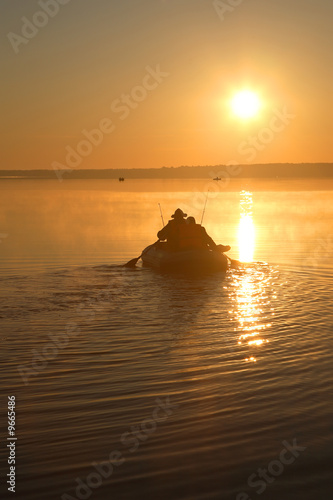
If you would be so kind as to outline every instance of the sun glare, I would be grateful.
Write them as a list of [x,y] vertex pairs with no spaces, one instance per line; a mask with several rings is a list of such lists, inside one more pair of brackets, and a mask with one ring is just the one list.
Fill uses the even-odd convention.
[[253,202],[252,197],[252,193],[243,190],[240,194],[241,197],[240,202],[240,206],[241,210],[240,219],[238,230],[239,258],[243,262],[251,262],[253,261],[255,245],[255,229],[252,214],[252,208]]
[[238,239],[239,245],[239,257],[242,262],[252,262],[254,253],[254,244],[255,237],[253,220],[251,215],[242,215],[239,225]]
[[233,113],[237,116],[242,119],[246,119],[256,116],[260,108],[260,103],[259,99],[257,95],[251,91],[247,90],[243,90],[234,95],[231,101],[231,106]]

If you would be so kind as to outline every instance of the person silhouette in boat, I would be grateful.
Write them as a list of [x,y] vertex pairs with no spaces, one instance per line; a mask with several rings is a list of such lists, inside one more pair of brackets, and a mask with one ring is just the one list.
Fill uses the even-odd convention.
[[187,214],[183,212],[179,207],[172,216],[165,227],[157,233],[157,236],[160,241],[167,241],[163,246],[166,250],[171,251],[180,251],[180,244],[179,246],[180,239],[180,235],[182,232],[182,230],[186,224],[186,220]]
[[201,249],[203,250],[209,248],[215,251],[223,252],[229,250],[230,246],[217,245],[207,233],[204,227],[199,224],[196,224],[194,217],[189,217],[186,220],[187,215],[179,207],[171,217],[172,218],[164,228],[157,233],[157,237],[162,241],[167,240],[166,244],[162,244],[165,249],[169,251],[179,251],[195,249]]
[[[228,244],[227,246],[223,245],[217,245],[213,240],[207,233],[205,228],[199,224],[197,224],[194,217],[191,216],[186,219],[187,224],[191,229],[190,235],[190,239],[192,235],[196,238],[190,242],[190,245],[196,244],[199,242],[195,241],[200,238],[201,242],[203,248],[208,248],[214,251],[223,252],[229,251],[231,248]],[[198,248],[195,245],[194,248]]]

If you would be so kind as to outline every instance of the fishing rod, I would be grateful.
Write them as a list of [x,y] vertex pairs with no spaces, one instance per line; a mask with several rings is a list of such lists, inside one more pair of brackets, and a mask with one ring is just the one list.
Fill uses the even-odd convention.
[[163,225],[163,228],[165,224],[164,223],[163,215],[160,203],[158,203],[160,211],[162,221]]
[[206,196],[204,207],[201,220],[200,224],[202,225],[203,220],[205,212],[207,202],[208,198],[208,194],[210,190],[208,190]]

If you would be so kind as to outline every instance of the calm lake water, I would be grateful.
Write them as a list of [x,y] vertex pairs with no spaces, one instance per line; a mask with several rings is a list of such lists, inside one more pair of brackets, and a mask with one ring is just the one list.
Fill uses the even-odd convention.
[[[1,498],[32,500],[108,499],[229,500],[318,500],[332,498],[333,428],[333,361],[332,344],[333,226],[332,181],[249,181],[231,180],[229,184],[200,181],[109,180],[99,181],[5,180],[0,181],[1,362],[0,375],[2,398],[0,421]],[[118,265],[140,255],[143,248],[156,240],[156,233],[162,226],[159,202],[166,222],[178,206],[200,221],[208,192],[203,224],[216,242],[231,245],[230,257],[246,262],[241,268],[206,276],[169,276],[138,265],[132,270]],[[16,497],[7,492],[5,483],[8,472],[7,396],[16,397]]]

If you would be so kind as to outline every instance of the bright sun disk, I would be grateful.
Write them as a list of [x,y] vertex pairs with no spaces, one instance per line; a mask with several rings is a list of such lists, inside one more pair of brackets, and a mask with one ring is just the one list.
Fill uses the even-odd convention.
[[239,117],[243,119],[251,118],[257,114],[259,110],[260,106],[260,102],[258,96],[254,92],[247,90],[243,90],[234,95],[231,101],[231,107],[234,114]]

